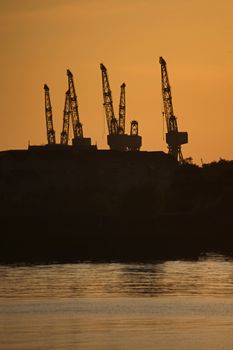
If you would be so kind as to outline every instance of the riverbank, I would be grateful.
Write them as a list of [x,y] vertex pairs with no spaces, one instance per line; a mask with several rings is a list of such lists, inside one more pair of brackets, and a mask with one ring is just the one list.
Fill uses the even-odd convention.
[[231,254],[233,250],[233,162],[221,160],[215,163],[206,164],[201,167],[194,165],[179,166],[163,152],[140,152],[132,154],[113,153],[109,152],[85,154],[46,153],[32,154],[26,153],[6,153],[0,155],[0,185],[1,205],[0,262],[38,262],[90,260],[96,261],[111,260],[137,261],[162,259],[193,258],[211,251]]

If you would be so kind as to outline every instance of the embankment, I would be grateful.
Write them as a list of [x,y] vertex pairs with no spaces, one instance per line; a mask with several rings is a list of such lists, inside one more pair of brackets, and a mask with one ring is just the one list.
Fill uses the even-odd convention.
[[0,262],[37,262],[95,260],[151,260],[173,258],[194,258],[203,253],[214,251],[230,254],[233,252],[233,162],[221,160],[216,163],[207,164],[200,168],[194,165],[179,166],[167,155],[162,152],[143,152],[127,153],[103,151],[84,152],[60,151],[44,151],[9,151],[0,153],[0,193],[1,205]]

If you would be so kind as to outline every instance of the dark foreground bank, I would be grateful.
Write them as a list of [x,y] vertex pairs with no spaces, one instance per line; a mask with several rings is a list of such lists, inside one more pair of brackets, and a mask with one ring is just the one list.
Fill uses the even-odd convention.
[[212,251],[231,254],[233,250],[233,162],[221,160],[215,163],[207,164],[200,168],[194,165],[179,166],[167,155],[162,152],[117,153],[105,152],[98,152],[75,154],[62,152],[42,153],[24,152],[1,152],[0,157],[0,190],[1,208],[0,221],[1,225],[0,238],[0,262],[38,262],[90,260],[96,261],[111,260],[146,260],[188,258],[194,258],[204,253]]
[[1,234],[0,261],[8,263],[23,262],[57,262],[85,260],[96,261],[109,261],[113,260],[134,261],[150,261],[160,259],[196,258],[201,254],[209,252],[219,252],[227,254],[231,254],[233,250],[232,227],[232,220],[222,224],[218,219],[198,217],[178,214],[180,215],[162,215],[156,218],[138,219],[126,219],[120,222],[117,217],[76,217],[74,222],[72,217],[49,217],[25,217],[4,218],[1,223],[4,234]]

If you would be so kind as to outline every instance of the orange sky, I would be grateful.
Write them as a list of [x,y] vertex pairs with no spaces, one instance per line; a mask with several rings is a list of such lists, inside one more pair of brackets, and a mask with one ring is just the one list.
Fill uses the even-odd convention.
[[175,113],[177,117],[180,131],[189,131],[189,144],[183,146],[184,157],[192,156],[196,163],[213,161],[220,158],[233,159],[233,109],[232,105],[233,81],[233,4],[232,0],[103,0],[0,0],[1,70],[0,93],[1,112],[0,149],[26,148],[29,140],[31,144],[46,144],[43,83],[47,83],[50,89],[56,138],[60,139],[65,92],[67,88],[66,68],[70,69],[74,75],[79,104],[80,119],[84,127],[84,135],[92,138],[93,143],[97,142],[99,148],[107,148],[106,141],[107,128],[103,108],[100,63],[104,63],[108,70],[114,102],[115,113],[117,115],[121,82],[126,82],[127,96],[127,132],[129,132],[129,120],[136,119],[139,123],[139,131],[143,138],[143,150],[167,150],[166,145],[163,139],[161,83],[159,56],[163,56],[167,62]]

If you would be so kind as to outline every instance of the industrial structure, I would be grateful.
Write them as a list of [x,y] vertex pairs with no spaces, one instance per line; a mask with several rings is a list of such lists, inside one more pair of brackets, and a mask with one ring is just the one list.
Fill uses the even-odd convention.
[[166,65],[166,61],[160,56],[159,61],[161,67],[162,89],[163,106],[164,108],[163,115],[165,118],[167,129],[166,137],[166,141],[168,145],[168,153],[172,155],[172,156],[182,164],[184,160],[181,149],[181,145],[188,143],[188,132],[179,132],[178,129],[177,119],[174,114],[173,109],[171,89],[169,82],[167,69]]
[[68,83],[69,93],[70,99],[69,97],[70,105],[70,112],[72,123],[73,131],[73,135],[72,144],[79,147],[80,148],[91,148],[91,138],[85,138],[83,135],[83,128],[79,117],[78,102],[74,84],[73,75],[70,70],[67,70]]
[[[47,138],[48,144],[44,147],[47,149],[69,149],[82,150],[97,149],[97,146],[91,146],[91,138],[84,137],[83,132],[83,126],[80,120],[78,99],[76,94],[73,75],[69,69],[67,69],[68,89],[65,95],[65,99],[63,115],[63,124],[62,131],[60,135],[60,143],[56,145],[55,132],[53,126],[53,119],[49,88],[46,84],[44,85],[45,101],[45,110]],[[142,143],[142,138],[138,133],[138,122],[134,119],[130,124],[130,134],[126,134],[126,84],[122,83],[120,87],[119,116],[115,117],[112,94],[110,86],[107,69],[101,62],[100,66],[102,77],[103,103],[108,130],[107,141],[110,150],[117,151],[139,151]],[[162,90],[163,106],[163,116],[165,119],[167,129],[166,136],[166,142],[168,146],[168,154],[181,163],[187,162],[189,158],[184,159],[182,154],[181,145],[188,143],[188,132],[179,132],[178,127],[177,119],[174,114],[173,107],[171,89],[168,76],[166,61],[160,56],[159,61],[161,68]],[[72,145],[69,145],[69,134],[71,128],[72,130]],[[45,146],[30,146],[31,149],[38,147],[40,148]]]
[[124,82],[121,86],[120,98],[119,109],[119,119],[118,134],[124,134],[125,132],[125,117],[126,109],[125,92],[126,85]]
[[45,109],[46,125],[47,135],[48,145],[52,145],[56,143],[55,136],[55,132],[53,126],[53,122],[52,109],[50,97],[49,88],[45,83],[44,87],[45,99]]
[[64,109],[63,116],[63,128],[61,134],[60,143],[63,145],[68,145],[69,137],[69,132],[70,114],[70,92],[69,89],[66,93]]
[[130,135],[125,133],[125,118],[126,114],[125,91],[126,84],[124,82],[121,86],[121,91],[119,109],[119,119],[116,118],[114,112],[112,96],[111,90],[106,67],[101,63],[100,66],[102,74],[102,82],[104,106],[106,118],[108,129],[107,142],[111,150],[126,151],[139,151],[142,143],[142,138],[138,134],[138,121],[131,121],[131,131]]
[[[91,138],[83,137],[83,127],[80,121],[79,114],[77,97],[74,84],[73,75],[70,70],[67,70],[68,84],[68,89],[66,93],[65,100],[63,115],[63,126],[62,131],[60,137],[60,144],[56,144],[55,136],[55,132],[53,126],[53,122],[52,109],[49,91],[49,88],[45,83],[44,87],[45,97],[45,108],[46,126],[48,145],[47,143],[46,147],[52,149],[68,148],[69,140],[70,120],[72,123],[72,128],[73,132],[72,145],[76,150],[83,149],[96,149],[96,146],[91,146]],[[38,146],[30,146],[31,149],[36,147]],[[41,148],[41,146],[38,147]]]

